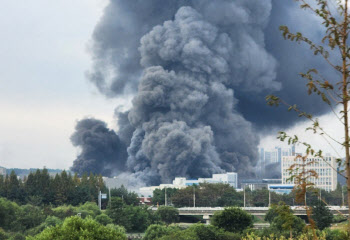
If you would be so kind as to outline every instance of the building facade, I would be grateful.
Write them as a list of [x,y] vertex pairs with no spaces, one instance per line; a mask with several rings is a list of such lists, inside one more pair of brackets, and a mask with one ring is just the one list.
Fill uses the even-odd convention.
[[[316,188],[319,188],[328,191],[334,191],[337,186],[337,172],[333,169],[337,169],[336,158],[331,156],[327,156],[323,158],[310,157],[306,159],[310,164],[305,167],[305,170],[313,170],[318,174],[318,178],[312,178],[308,180],[313,183],[314,183]],[[302,164],[302,159],[294,156],[283,156],[282,159],[281,169],[282,177],[282,184],[295,184],[295,181],[292,182],[288,179],[292,176],[288,169],[294,164]],[[296,174],[299,172],[297,171],[292,174]]]

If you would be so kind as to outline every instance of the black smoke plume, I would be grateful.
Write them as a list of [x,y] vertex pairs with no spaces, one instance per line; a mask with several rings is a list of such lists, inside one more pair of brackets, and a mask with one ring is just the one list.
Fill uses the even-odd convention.
[[113,130],[109,130],[104,122],[91,118],[87,118],[78,122],[75,128],[75,132],[71,137],[71,141],[73,145],[80,148],[81,152],[74,161],[71,170],[80,174],[93,172],[94,173],[100,173],[104,175],[110,175],[112,171],[117,173],[122,171],[125,169],[126,149],[125,144],[121,142],[119,138]]
[[[196,177],[207,177],[214,173],[229,171],[237,171],[240,177],[254,177],[253,167],[256,163],[258,156],[259,133],[266,129],[292,125],[296,119],[285,110],[267,108],[264,98],[267,94],[275,93],[293,103],[307,102],[305,110],[315,113],[325,112],[325,108],[317,103],[313,97],[305,101],[307,93],[302,91],[304,83],[297,84],[297,73],[306,69],[300,69],[300,58],[314,66],[320,66],[320,58],[306,58],[307,53],[297,47],[287,50],[290,46],[279,36],[277,23],[288,24],[292,22],[290,12],[296,9],[297,5],[285,1],[257,0],[186,0],[135,0],[131,1],[117,0],[110,0],[100,21],[94,31],[92,48],[94,64],[88,76],[101,92],[109,97],[119,97],[125,94],[134,94],[131,110],[124,112],[117,112],[119,132],[117,137],[127,148],[127,158],[108,158],[105,162],[104,169],[110,169],[114,175],[126,171],[122,176],[129,179],[133,183],[156,184],[162,182],[170,182],[175,176]],[[83,170],[90,159],[80,155],[74,166],[81,165]],[[124,150],[120,147],[115,151],[125,157]],[[317,34],[318,29],[314,28],[313,34]],[[85,145],[81,145],[84,153]],[[313,24],[312,18],[308,23]]]

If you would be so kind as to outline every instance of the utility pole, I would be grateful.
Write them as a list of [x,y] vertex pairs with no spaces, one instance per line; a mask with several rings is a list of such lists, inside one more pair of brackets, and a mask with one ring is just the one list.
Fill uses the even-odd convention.
[[245,189],[245,185],[244,187],[244,209],[246,206],[246,200]]
[[100,211],[101,211],[101,192],[99,189],[98,198],[98,203]]
[[195,187],[193,187],[194,192],[193,193],[193,200],[194,204],[193,207],[196,207],[196,202],[195,191]]
[[167,196],[166,187],[165,190],[165,206],[167,206]]
[[269,189],[269,203],[268,205],[270,208],[271,204],[271,191]]
[[111,207],[111,190],[109,186],[109,207]]

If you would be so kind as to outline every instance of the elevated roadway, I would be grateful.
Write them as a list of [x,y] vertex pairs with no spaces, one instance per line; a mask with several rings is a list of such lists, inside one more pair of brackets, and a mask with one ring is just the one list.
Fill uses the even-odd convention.
[[[186,216],[190,215],[195,216],[203,216],[203,219],[206,220],[207,224],[209,224],[210,220],[210,218],[215,212],[224,210],[224,207],[184,207],[182,208],[178,208],[179,214],[180,215]],[[270,209],[267,207],[242,207],[240,208],[255,216],[264,216],[267,212]],[[333,206],[329,206],[329,208],[334,215],[342,214],[346,216],[350,215],[349,214],[348,209],[347,207]],[[290,206],[293,211],[294,215],[303,216],[307,215],[305,208],[302,206]],[[155,211],[158,209],[155,207],[151,209]]]

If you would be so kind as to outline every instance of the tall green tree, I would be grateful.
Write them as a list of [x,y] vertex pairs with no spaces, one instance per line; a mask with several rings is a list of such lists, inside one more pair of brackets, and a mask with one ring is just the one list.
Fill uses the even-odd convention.
[[222,210],[224,211],[217,212],[213,215],[212,219],[212,223],[213,225],[223,229],[226,231],[237,233],[241,232],[246,229],[253,226],[253,219],[251,215],[245,211],[239,208],[233,207],[229,207]]
[[319,202],[316,206],[313,206],[312,215],[313,220],[315,221],[318,228],[318,229],[322,230],[326,228],[331,226],[331,224],[333,221],[333,215],[331,211],[329,209],[323,202]]
[[161,206],[157,209],[156,214],[158,217],[159,215],[160,220],[167,224],[168,225],[172,223],[174,223],[178,221],[179,219],[179,213],[177,209],[173,207],[169,206]]
[[[350,215],[350,147],[349,124],[349,107],[350,95],[349,88],[350,48],[348,44],[350,19],[349,10],[349,0],[336,1],[328,0],[297,0],[300,4],[301,8],[310,12],[320,19],[325,31],[320,40],[316,40],[316,42],[300,32],[292,33],[287,26],[281,26],[280,29],[285,39],[299,43],[303,43],[309,46],[313,54],[317,55],[322,57],[328,65],[335,73],[331,79],[327,79],[323,74],[324,69],[311,69],[299,75],[307,81],[307,90],[309,94],[315,94],[319,95],[322,101],[329,106],[339,121],[344,130],[340,137],[330,135],[320,124],[317,118],[308,113],[303,111],[301,107],[286,102],[278,97],[271,95],[267,96],[266,99],[269,105],[276,105],[283,104],[288,106],[288,110],[296,112],[299,116],[310,120],[311,126],[306,130],[311,130],[313,134],[317,134],[324,138],[330,146],[338,145],[344,149],[343,153],[345,157],[339,155],[338,161],[339,165],[343,165],[345,169],[345,173],[339,171],[337,172],[346,178],[347,185],[349,213]],[[306,146],[306,155],[310,154],[325,160],[321,150],[312,148],[309,143],[300,141],[297,136],[289,136],[284,132],[280,132],[279,137],[282,141],[286,139],[293,144],[300,143]],[[338,113],[336,112],[335,105],[342,109]],[[347,228],[350,234],[350,221]]]

